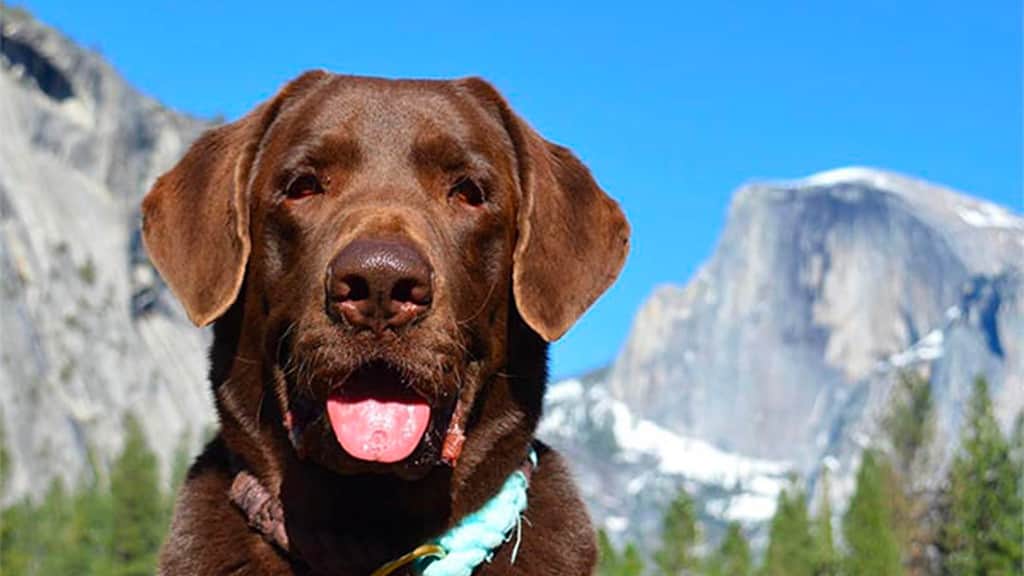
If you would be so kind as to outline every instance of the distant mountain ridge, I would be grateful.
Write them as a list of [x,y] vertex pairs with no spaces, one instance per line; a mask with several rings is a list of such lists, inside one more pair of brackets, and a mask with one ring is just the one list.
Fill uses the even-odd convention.
[[[719,458],[694,455],[688,470],[665,470],[666,454],[653,465],[663,472],[649,479],[650,492],[633,487],[644,500],[625,515],[629,499],[596,510],[610,529],[649,536],[656,530],[656,514],[679,484],[687,485],[704,503],[709,520],[720,522],[741,517],[751,527],[770,516],[784,469],[812,481],[825,464],[834,470],[836,511],[851,492],[861,449],[878,438],[878,424],[899,370],[916,370],[929,376],[936,402],[939,455],[935,477],[956,445],[962,408],[975,375],[990,379],[998,414],[1006,425],[1024,406],[1024,376],[1022,372],[1024,219],[1009,210],[930,183],[886,171],[856,167],[827,171],[801,180],[747,184],[736,192],[720,241],[712,257],[685,286],[659,286],[641,308],[622,352],[604,372],[591,378],[554,385],[552,390],[583,390],[572,403],[550,398],[546,423],[554,444],[573,453],[592,503],[630,490],[647,469],[630,464],[638,457],[637,442],[622,423],[641,419],[676,439],[663,438],[658,444],[704,443],[745,462],[771,462],[770,466],[733,465],[750,472],[712,481],[701,467],[716,469]],[[594,448],[593,436],[601,439],[597,446],[618,445],[622,453],[611,462]],[[561,423],[570,417],[581,423],[574,428]]]
[[[814,456],[815,421],[828,425],[827,410],[849,392],[851,383],[869,380],[887,360],[943,325],[954,307],[976,313],[972,292],[985,285],[999,293],[1000,307],[983,326],[979,350],[1019,368],[1019,308],[1024,220],[1004,209],[916,179],[876,170],[853,168],[827,172],[793,183],[755,183],[737,191],[722,238],[713,257],[685,288],[663,287],[642,307],[622,355],[613,364],[608,384],[615,398],[680,432],[694,433],[720,445],[753,455],[794,458]],[[1011,394],[1023,384],[1019,370],[1009,370],[1007,387],[996,377],[996,390]],[[750,417],[746,436],[737,435],[735,417]],[[810,428],[797,430],[793,423],[809,420]],[[947,376],[970,379],[974,375],[958,373]],[[985,374],[996,366],[976,366]]]

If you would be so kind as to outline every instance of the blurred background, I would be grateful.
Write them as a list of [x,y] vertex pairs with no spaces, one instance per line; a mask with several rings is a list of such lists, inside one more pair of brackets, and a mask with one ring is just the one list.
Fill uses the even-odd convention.
[[1024,457],[1024,229],[1022,185],[1022,14],[1020,2],[641,3],[615,8],[583,3],[345,5],[341,3],[81,3],[41,0],[0,7],[0,572],[4,574],[149,574],[185,468],[217,426],[205,377],[208,333],[193,328],[150,265],[138,238],[138,201],[204,129],[237,118],[306,68],[395,77],[485,76],[545,136],[574,150],[625,209],[634,228],[633,251],[617,284],[552,351],[552,376],[540,437],[568,455],[602,539],[602,574],[1022,574],[1022,464]]

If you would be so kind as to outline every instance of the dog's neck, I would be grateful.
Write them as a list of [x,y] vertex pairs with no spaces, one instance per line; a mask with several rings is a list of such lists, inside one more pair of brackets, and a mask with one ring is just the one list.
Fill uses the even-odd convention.
[[[310,565],[366,572],[434,537],[480,507],[498,492],[505,479],[520,466],[527,454],[540,415],[546,372],[546,344],[516,316],[510,324],[509,357],[506,368],[482,383],[467,423],[466,442],[455,468],[439,464],[421,479],[411,481],[382,475],[342,476],[299,458],[287,436],[270,385],[272,370],[251,359],[262,357],[240,332],[240,306],[235,306],[215,325],[210,376],[222,425],[221,436],[232,457],[281,502],[292,553]],[[518,374],[506,369],[515,365]]]

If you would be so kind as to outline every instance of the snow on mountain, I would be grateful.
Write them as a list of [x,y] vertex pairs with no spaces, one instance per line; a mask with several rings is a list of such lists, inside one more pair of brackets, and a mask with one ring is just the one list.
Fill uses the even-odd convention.
[[[748,458],[725,452],[703,441],[678,435],[650,421],[634,416],[623,403],[612,398],[599,385],[586,389],[580,380],[573,379],[556,383],[549,392],[545,419],[539,430],[540,435],[571,439],[582,429],[586,429],[586,421],[607,422],[617,448],[614,458],[625,465],[655,461],[654,471],[667,475],[675,475],[700,483],[726,486],[745,485],[751,498],[767,498],[774,505],[774,500],[783,485],[784,478],[790,467],[789,463]],[[634,493],[642,489],[642,482],[630,483],[630,491]],[[749,520],[763,520],[765,517],[748,517]]]
[[913,199],[918,204],[934,202],[938,200],[950,207],[967,225],[984,228],[1000,228],[1012,230],[1024,230],[1024,220],[1004,208],[988,202],[965,196],[953,190],[895,173],[863,167],[845,167],[819,173],[791,183],[796,186],[842,186],[859,183],[880,190],[892,191]]
[[774,514],[778,493],[786,485],[790,462],[744,457],[721,450],[702,440],[677,434],[651,421],[634,415],[624,403],[611,397],[607,390],[590,378],[563,380],[549,387],[544,415],[538,434],[569,457],[595,520],[616,539],[638,538],[652,543],[660,527],[660,512],[682,486],[698,497],[701,514],[713,537],[727,522],[735,520],[749,526],[760,526]]

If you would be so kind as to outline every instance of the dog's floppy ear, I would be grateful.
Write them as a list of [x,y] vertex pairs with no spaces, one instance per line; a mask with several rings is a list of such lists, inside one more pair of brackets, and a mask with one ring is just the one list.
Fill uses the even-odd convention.
[[544,140],[520,120],[525,137],[525,153],[520,153],[521,165],[525,163],[526,171],[521,170],[522,197],[518,221],[518,237],[513,256],[513,292],[521,317],[548,342],[559,339],[616,279],[629,251],[629,225],[618,204],[600,188],[589,171],[570,150]]
[[248,181],[250,169],[263,135],[285,102],[328,76],[326,72],[312,70],[291,81],[272,98],[235,122],[209,130],[196,141],[177,165],[158,179],[142,202],[143,239],[151,260],[196,325],[203,326],[217,319],[235,300],[242,284],[250,250]]
[[497,91],[483,79],[471,78],[463,81],[475,95],[496,106],[516,150],[521,194],[518,219],[518,236],[513,255],[513,296],[521,316],[539,335],[549,342],[560,338],[613,282],[619,274],[629,250],[629,225],[618,204],[601,189],[589,171],[570,150],[545,140],[513,112]]

